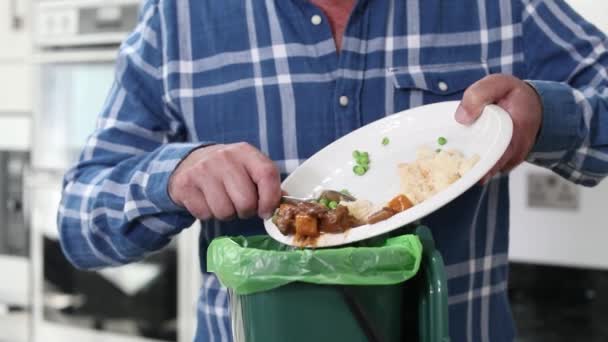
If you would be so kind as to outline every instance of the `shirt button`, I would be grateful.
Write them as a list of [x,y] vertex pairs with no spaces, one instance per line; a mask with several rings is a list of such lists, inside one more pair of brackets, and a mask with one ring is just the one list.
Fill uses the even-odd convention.
[[319,15],[313,15],[311,18],[311,22],[313,25],[317,25],[321,24],[322,20],[321,16]]
[[439,81],[437,85],[440,90],[444,92],[448,90],[448,86],[446,82],[442,81]]
[[344,107],[348,106],[349,100],[347,96],[340,96],[339,100],[339,104],[343,107]]

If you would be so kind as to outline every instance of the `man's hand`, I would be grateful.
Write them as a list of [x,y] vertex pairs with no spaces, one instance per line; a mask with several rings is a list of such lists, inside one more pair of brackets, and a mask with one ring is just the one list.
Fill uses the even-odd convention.
[[461,103],[455,115],[456,120],[463,124],[471,124],[477,119],[486,105],[491,104],[496,104],[510,113],[513,123],[513,136],[508,148],[502,157],[481,181],[485,183],[498,172],[508,172],[524,161],[535,143],[542,121],[542,101],[534,89],[523,81],[510,75],[494,74],[486,77],[471,85],[465,92]]
[[186,208],[192,215],[202,220],[213,218],[221,220],[228,220],[237,216],[241,218],[249,218],[257,214],[263,218],[268,218],[279,203],[281,195],[279,171],[273,162],[261,152],[249,144],[243,143],[207,146],[194,151],[180,163],[173,173],[169,183],[169,195],[175,203]]

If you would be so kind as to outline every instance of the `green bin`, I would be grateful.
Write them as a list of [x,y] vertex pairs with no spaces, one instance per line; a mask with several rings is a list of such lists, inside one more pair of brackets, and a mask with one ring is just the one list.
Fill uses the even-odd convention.
[[230,290],[230,297],[232,321],[232,330],[235,342],[399,342],[403,341],[440,342],[449,342],[447,296],[447,288],[443,260],[440,254],[435,248],[433,239],[429,229],[423,226],[419,226],[414,229],[407,228],[408,232],[417,235],[422,245],[422,255],[418,272],[414,277],[402,283],[394,285],[322,285],[300,282],[293,282],[264,291],[243,295]]

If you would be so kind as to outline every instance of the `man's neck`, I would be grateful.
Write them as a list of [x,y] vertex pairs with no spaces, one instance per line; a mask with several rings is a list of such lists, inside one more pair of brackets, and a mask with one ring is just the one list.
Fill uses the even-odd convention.
[[332,32],[336,46],[336,49],[339,51],[341,47],[342,38],[351,12],[355,4],[355,0],[310,0],[310,2],[321,9],[329,19]]

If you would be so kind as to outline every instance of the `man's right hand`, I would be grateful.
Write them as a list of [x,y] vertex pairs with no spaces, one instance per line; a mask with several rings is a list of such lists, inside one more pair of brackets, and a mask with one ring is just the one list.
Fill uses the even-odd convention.
[[263,218],[267,218],[271,216],[275,208],[279,205],[281,194],[279,171],[274,163],[258,149],[246,143],[236,143],[225,145],[213,145],[195,150],[180,163],[171,176],[169,183],[169,195],[175,203],[185,208],[194,216],[202,220],[212,219],[229,220],[237,216],[242,219],[253,217],[256,213]]

